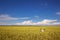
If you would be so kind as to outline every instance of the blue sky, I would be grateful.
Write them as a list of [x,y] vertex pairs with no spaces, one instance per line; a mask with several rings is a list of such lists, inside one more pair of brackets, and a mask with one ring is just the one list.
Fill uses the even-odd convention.
[[[3,24],[4,22],[11,23],[12,24],[13,22],[13,24],[16,23],[25,21],[29,21],[29,19],[31,23],[31,19],[33,23],[34,22],[43,21],[48,20],[46,21],[51,20],[58,20],[59,23],[60,21],[60,0],[0,0],[0,22]],[[2,23],[2,22],[3,22],[3,23]]]

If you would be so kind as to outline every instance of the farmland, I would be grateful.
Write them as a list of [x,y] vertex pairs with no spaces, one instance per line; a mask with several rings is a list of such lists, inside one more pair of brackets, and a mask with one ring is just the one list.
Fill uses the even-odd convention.
[[[60,40],[60,26],[0,26],[0,40]],[[43,33],[42,31],[43,29]]]

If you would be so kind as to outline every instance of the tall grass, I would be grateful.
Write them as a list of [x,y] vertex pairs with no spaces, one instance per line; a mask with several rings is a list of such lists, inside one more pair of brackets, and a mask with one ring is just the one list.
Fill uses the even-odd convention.
[[60,32],[45,32],[33,33],[22,33],[18,32],[18,33],[6,32],[1,31],[0,34],[0,40],[60,40]]

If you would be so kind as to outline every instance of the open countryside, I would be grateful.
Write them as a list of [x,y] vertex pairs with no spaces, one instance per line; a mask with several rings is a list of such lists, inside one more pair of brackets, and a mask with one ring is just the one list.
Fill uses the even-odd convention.
[[[60,40],[60,26],[0,26],[0,40]],[[43,31],[42,32],[42,30],[43,30]]]
[[0,40],[60,40],[60,0],[0,0]]

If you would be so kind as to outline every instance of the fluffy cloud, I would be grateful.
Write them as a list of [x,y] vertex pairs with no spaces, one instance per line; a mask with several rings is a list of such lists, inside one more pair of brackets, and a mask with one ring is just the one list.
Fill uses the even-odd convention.
[[19,18],[15,18],[8,15],[0,15],[0,20],[15,20],[24,19],[28,19],[28,17]]
[[60,25],[60,22],[57,22],[57,20],[52,20],[44,19],[43,21],[35,22],[34,22],[31,20],[25,21],[18,23],[15,24],[17,25]]
[[53,23],[57,21],[58,20],[52,20],[44,19],[43,21],[39,22],[37,22],[37,25],[51,25],[51,23]]
[[21,22],[12,24],[10,23],[4,22],[0,22],[0,25],[60,25],[60,21],[59,23],[58,20],[51,20],[45,19],[43,20],[38,22],[34,22],[31,20]]
[[60,12],[56,12],[57,15],[60,15]]
[[11,17],[8,15],[0,15],[0,20],[18,20],[20,18],[15,18]]
[[[52,20],[44,19],[44,20],[36,22],[34,22],[31,20],[20,22],[16,23],[12,23],[14,24],[7,22],[9,23],[5,22],[0,22],[0,25],[60,25],[60,21],[59,23],[58,20]],[[27,17],[19,18],[15,18],[8,15],[0,15],[0,20],[13,20],[26,19],[30,19]],[[38,18],[40,16],[34,16]]]
[[29,21],[24,21],[20,23],[16,23],[16,25],[33,25],[34,21],[33,23],[32,20],[27,20]]

